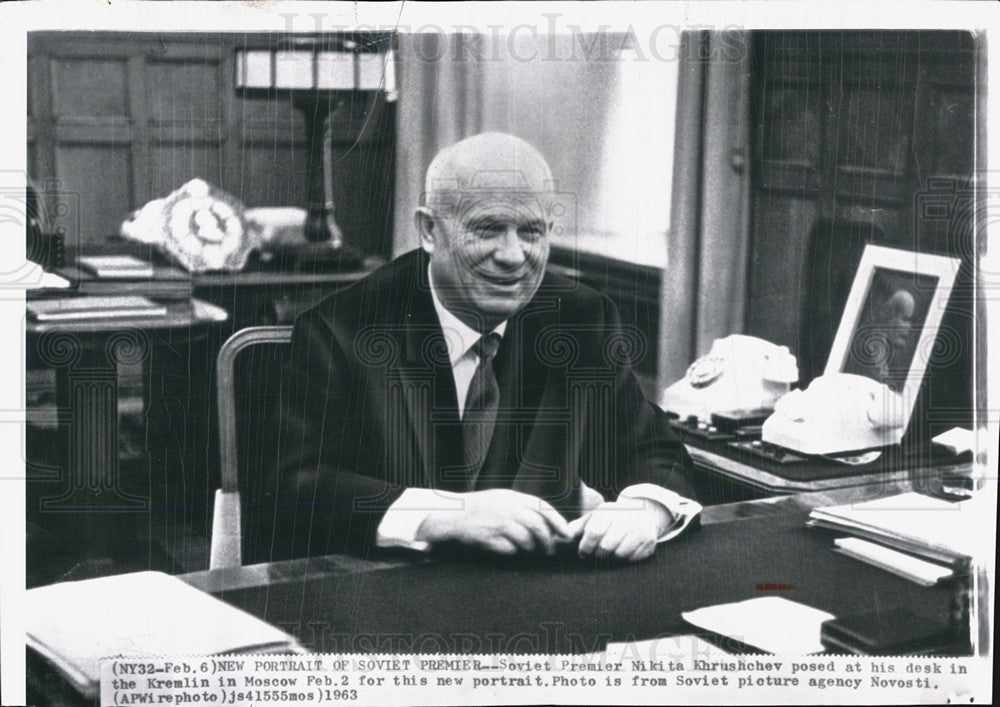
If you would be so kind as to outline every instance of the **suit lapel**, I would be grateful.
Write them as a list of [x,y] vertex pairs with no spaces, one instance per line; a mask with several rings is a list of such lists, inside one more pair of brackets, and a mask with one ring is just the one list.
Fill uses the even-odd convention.
[[405,310],[403,324],[403,360],[398,372],[409,423],[415,434],[423,475],[423,485],[430,488],[458,490],[462,487],[461,479],[446,470],[462,465],[462,441],[454,379],[443,334],[433,304],[427,283],[425,258],[419,258],[418,263],[419,271],[416,275],[419,284],[414,290]]

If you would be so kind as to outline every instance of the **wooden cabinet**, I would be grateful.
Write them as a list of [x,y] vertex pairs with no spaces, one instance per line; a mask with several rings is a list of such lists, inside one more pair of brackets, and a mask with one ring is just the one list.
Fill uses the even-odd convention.
[[[751,133],[753,141],[751,199],[750,261],[748,267],[747,333],[787,346],[799,356],[801,379],[807,382],[822,373],[863,248],[868,243],[959,258],[963,261],[949,310],[942,325],[943,337],[959,344],[935,348],[925,379],[933,379],[932,404],[938,412],[971,409],[973,295],[971,275],[977,224],[971,210],[975,175],[977,55],[973,34],[966,32],[815,31],[811,32],[753,32],[752,44]],[[942,427],[960,423],[953,415]]]

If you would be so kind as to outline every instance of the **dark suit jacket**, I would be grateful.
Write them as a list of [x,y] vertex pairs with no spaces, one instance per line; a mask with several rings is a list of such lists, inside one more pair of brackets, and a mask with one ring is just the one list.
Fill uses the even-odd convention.
[[[470,491],[469,474],[462,467],[462,439],[453,374],[428,285],[426,253],[413,250],[349,288],[327,298],[296,320],[282,394],[278,464],[267,487],[266,505],[277,502],[274,555],[302,556],[372,548],[381,517],[407,486]],[[496,432],[474,488],[509,488],[542,497],[571,519],[579,514],[580,480],[613,499],[624,486],[650,481],[693,498],[690,461],[682,444],[670,433],[664,414],[644,399],[630,366],[630,357],[645,345],[639,332],[622,328],[615,307],[607,297],[563,278],[547,273],[537,294],[522,311],[510,319],[494,364],[501,392]]]

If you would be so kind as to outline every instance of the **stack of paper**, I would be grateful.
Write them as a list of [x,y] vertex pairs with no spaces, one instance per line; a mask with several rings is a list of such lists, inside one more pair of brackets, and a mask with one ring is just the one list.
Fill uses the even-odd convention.
[[954,575],[953,569],[920,559],[911,555],[894,550],[887,547],[858,538],[849,538],[839,538],[834,541],[836,551],[853,558],[901,576],[923,586],[933,586],[941,580]]
[[952,564],[975,555],[975,544],[982,536],[983,520],[980,512],[982,504],[975,499],[958,503],[910,492],[886,498],[851,504],[814,509],[810,514],[809,525],[841,531],[935,561]]
[[166,306],[154,302],[146,297],[139,295],[101,297],[93,296],[27,301],[26,308],[30,317],[39,322],[66,321],[96,319],[126,319],[140,317],[165,317],[167,313]]
[[72,282],[77,292],[83,295],[117,295],[138,294],[163,299],[179,300],[191,298],[193,291],[193,284],[191,274],[170,266],[153,266],[153,273],[151,277],[134,278],[102,277],[96,275],[80,266],[70,266],[58,269],[56,273]]
[[96,255],[94,256],[82,256],[77,259],[77,264],[83,269],[88,271],[101,278],[124,279],[133,279],[150,278],[154,276],[154,268],[151,264],[132,256],[124,255]]
[[75,582],[61,583],[26,591],[27,644],[60,670],[85,697],[94,697],[99,693],[100,663],[103,658],[184,655],[203,655],[256,652],[303,652],[291,636],[259,619],[194,588],[177,578],[156,572],[143,572]]

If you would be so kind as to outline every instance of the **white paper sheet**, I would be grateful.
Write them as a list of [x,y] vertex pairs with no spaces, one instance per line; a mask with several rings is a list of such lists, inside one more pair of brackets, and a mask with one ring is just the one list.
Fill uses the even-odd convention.
[[769,596],[734,603],[717,605],[682,613],[684,620],[698,627],[739,641],[770,653],[780,653],[786,655],[801,655],[822,652],[824,649],[820,640],[820,627],[824,621],[834,618],[832,614],[776,596]]

